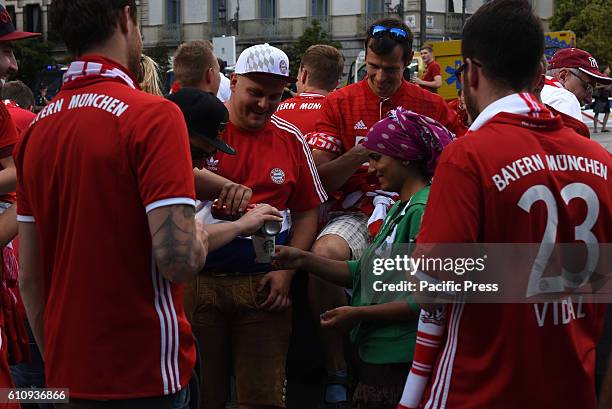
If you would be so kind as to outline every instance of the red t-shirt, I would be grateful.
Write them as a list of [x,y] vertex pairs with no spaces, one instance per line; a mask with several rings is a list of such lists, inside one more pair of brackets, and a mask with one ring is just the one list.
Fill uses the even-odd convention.
[[[435,80],[435,76],[441,76],[441,69],[440,64],[433,60],[426,66],[426,70],[423,76],[422,80],[430,82]],[[422,88],[426,89],[431,92],[437,93],[437,89],[432,87],[422,86]]]
[[[587,139],[564,127],[560,117],[552,115],[539,103],[536,110],[549,115],[519,115],[503,108],[484,124],[446,147],[437,166],[417,243],[541,243],[547,224],[555,223],[557,242],[575,242],[577,229],[586,220],[592,220],[590,231],[601,244],[612,240],[612,192],[607,172],[612,166],[610,154],[597,143]],[[423,407],[456,409],[573,408],[594,409],[597,405],[594,384],[595,347],[601,333],[606,306],[602,304],[580,304],[573,296],[574,318],[563,323],[554,304],[454,304],[448,311],[448,336],[434,366],[434,371],[423,401]],[[598,172],[550,170],[550,164],[569,155],[599,162]],[[519,165],[526,173],[500,179],[500,175],[513,175],[509,169],[523,158],[529,159],[531,166]],[[548,217],[548,211],[554,211],[559,223]],[[530,271],[516,271],[516,275],[527,276]],[[536,158],[542,161],[542,166],[537,165]]]
[[[13,120],[5,104],[0,104],[0,158],[10,157],[13,151],[14,147],[18,140],[18,134]],[[14,203],[15,199],[14,193],[8,193],[0,195],[0,201],[3,202]],[[0,171],[5,168],[0,164]]]
[[17,104],[13,101],[7,99],[3,101],[9,112],[15,124],[18,134],[21,135],[29,126],[36,116],[33,112],[22,108]]
[[[402,81],[402,85],[395,94],[388,98],[382,98],[373,93],[366,79],[335,91],[325,98],[319,119],[316,125],[316,137],[308,139],[311,148],[333,153],[340,155],[346,152],[364,139],[369,130],[375,123],[384,118],[390,110],[400,106],[435,119],[452,131],[455,123],[455,113],[450,110],[442,98],[406,81]],[[367,166],[362,166],[345,184],[341,189],[343,198],[354,197],[357,191],[367,192],[380,189],[376,175],[368,175]],[[353,207],[350,200],[343,200],[344,204],[338,206],[353,209],[360,209],[369,215],[372,210],[370,203]]]
[[236,149],[237,155],[229,155],[222,152],[207,160],[207,169],[233,181],[248,186],[253,190],[252,203],[267,203],[282,211],[288,209],[294,212],[302,212],[315,208],[328,198],[321,184],[309,148],[298,130],[291,124],[282,119],[273,116],[263,129],[257,132],[244,131],[229,123],[222,137],[223,140]]
[[286,100],[280,103],[275,114],[275,116],[283,119],[295,125],[301,132],[304,136],[314,130],[325,96],[320,94],[303,92],[292,98]]
[[15,149],[18,183],[18,221],[36,223],[41,245],[40,249],[45,283],[45,370],[47,387],[69,387],[71,397],[96,400],[162,396],[176,392],[188,384],[195,361],[195,351],[191,329],[183,308],[183,285],[172,284],[160,274],[154,261],[147,213],[156,208],[173,204],[195,205],[194,180],[190,157],[187,131],[181,112],[172,102],[134,89],[135,82],[118,63],[92,55],[71,64],[66,75],[71,81],[65,83],[60,92],[38,115]]

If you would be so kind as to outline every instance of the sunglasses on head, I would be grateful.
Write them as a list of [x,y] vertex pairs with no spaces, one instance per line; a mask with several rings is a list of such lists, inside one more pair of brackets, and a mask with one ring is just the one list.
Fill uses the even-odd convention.
[[375,25],[370,28],[369,35],[374,38],[380,38],[386,35],[388,35],[390,38],[399,42],[403,42],[408,41],[409,37],[408,33],[404,29],[395,27],[388,27],[381,25]]

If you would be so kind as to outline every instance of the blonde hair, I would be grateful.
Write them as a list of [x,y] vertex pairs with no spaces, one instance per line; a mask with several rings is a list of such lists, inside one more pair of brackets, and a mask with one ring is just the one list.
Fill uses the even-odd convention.
[[148,93],[160,96],[163,96],[159,74],[159,66],[153,59],[143,54],[140,60],[140,67],[137,79],[142,90]]
[[213,68],[218,64],[217,59],[214,55],[212,45],[209,41],[199,40],[193,40],[180,45],[175,53],[173,63],[174,73],[178,82],[184,87],[196,87],[202,79],[204,74],[208,69]]
[[300,66],[309,70],[309,83],[315,86],[331,91],[336,88],[338,80],[342,76],[345,59],[341,52],[332,46],[327,45],[317,44],[309,47],[301,57]]

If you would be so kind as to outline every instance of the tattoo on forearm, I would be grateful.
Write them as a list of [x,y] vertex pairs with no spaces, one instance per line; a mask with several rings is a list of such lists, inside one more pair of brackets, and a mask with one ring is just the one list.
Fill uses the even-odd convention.
[[193,261],[193,253],[195,244],[194,222],[193,224],[194,210],[191,206],[181,206],[179,207],[170,207],[166,218],[153,234],[153,248],[159,267],[180,264],[191,264]]

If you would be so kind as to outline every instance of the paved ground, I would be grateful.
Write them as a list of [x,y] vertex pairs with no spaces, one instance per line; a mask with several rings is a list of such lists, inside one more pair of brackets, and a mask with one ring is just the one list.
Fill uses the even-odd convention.
[[[593,110],[584,110],[583,113],[583,117],[585,122],[589,127],[591,131],[591,138],[599,142],[610,152],[612,152],[612,132],[605,133],[601,132],[593,133]],[[612,130],[612,117],[608,121],[608,129]],[[599,114],[598,120],[601,121],[603,116]],[[598,130],[602,129],[601,128],[601,124],[598,125]]]
[[597,133],[592,133],[593,129],[591,127],[591,133],[592,131],[591,137],[595,140],[602,144],[608,151],[612,153],[612,132],[604,133],[599,132]]

